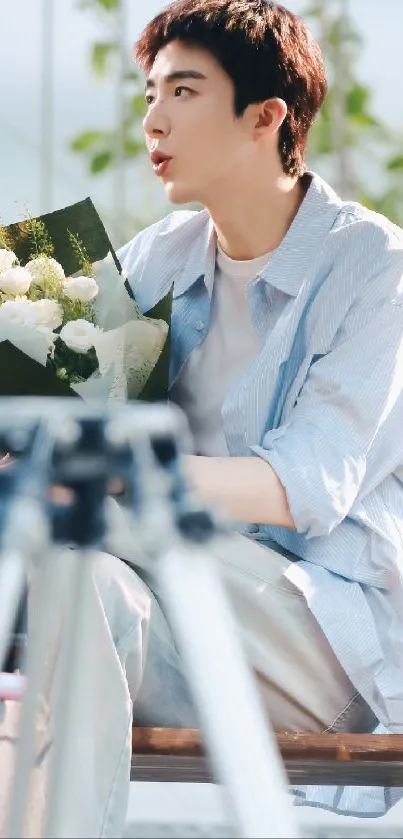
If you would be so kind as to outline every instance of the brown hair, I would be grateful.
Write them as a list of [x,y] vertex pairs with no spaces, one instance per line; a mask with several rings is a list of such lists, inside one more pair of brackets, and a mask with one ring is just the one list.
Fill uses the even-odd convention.
[[159,51],[171,41],[178,40],[189,45],[208,49],[234,83],[234,108],[236,116],[241,116],[248,105],[276,97],[282,98],[287,104],[288,112],[279,132],[279,151],[284,172],[291,176],[298,176],[304,173],[307,135],[327,92],[327,82],[321,51],[303,20],[282,6],[267,0],[175,0],[146,26],[134,48],[134,58],[146,72],[150,72]]

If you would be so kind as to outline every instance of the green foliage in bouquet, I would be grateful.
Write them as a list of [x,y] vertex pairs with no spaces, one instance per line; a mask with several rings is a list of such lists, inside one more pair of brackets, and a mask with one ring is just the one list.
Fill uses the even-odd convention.
[[[90,197],[62,209],[43,215],[36,219],[29,218],[2,228],[3,233],[9,242],[8,247],[15,252],[21,264],[25,265],[31,257],[33,246],[45,255],[54,257],[63,267],[65,274],[69,276],[81,271],[82,261],[80,253],[72,244],[72,236],[84,247],[90,265],[105,258],[110,251],[119,271],[121,270],[120,265],[105,229]],[[38,234],[38,226],[42,232]]]

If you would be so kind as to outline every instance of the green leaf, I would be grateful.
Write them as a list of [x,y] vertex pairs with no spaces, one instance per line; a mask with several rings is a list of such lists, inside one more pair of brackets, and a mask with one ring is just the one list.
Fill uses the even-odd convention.
[[352,123],[360,127],[363,127],[381,128],[381,124],[370,114],[366,112],[362,112],[364,113],[350,114],[349,116]]
[[401,192],[398,188],[391,188],[381,195],[377,196],[373,199],[373,209],[383,214],[393,222],[402,227],[403,219],[403,202]]
[[318,121],[323,122],[329,125],[332,123],[332,104],[334,97],[333,92],[334,91],[330,90],[323,104],[318,116]]
[[144,143],[139,141],[132,137],[127,137],[124,142],[125,156],[130,158],[138,156],[145,152],[145,147]]
[[100,141],[104,139],[104,133],[98,130],[91,130],[83,132],[75,137],[72,141],[70,145],[71,149],[75,152],[81,152],[86,151],[90,149]]
[[139,74],[135,67],[131,67],[125,71],[125,80],[131,82],[137,82],[138,84],[139,78]]
[[317,18],[321,19],[323,12],[323,2],[313,2],[312,5],[308,6],[303,12],[304,17],[310,17]]
[[361,191],[357,193],[357,200],[366,207],[370,210],[376,210],[376,200],[371,196],[365,192],[361,190]]
[[391,158],[387,161],[387,165],[386,167],[388,171],[392,171],[403,170],[403,155],[396,155]]
[[113,155],[111,151],[105,150],[94,155],[91,160],[90,167],[92,174],[98,174],[104,171],[111,164],[113,159]]
[[143,92],[132,97],[129,103],[129,106],[132,113],[139,118],[144,117],[146,110],[146,104]]
[[121,0],[96,0],[96,3],[100,6],[107,11],[111,11],[116,10],[120,1]]
[[94,11],[99,10],[103,10],[108,12],[116,10],[118,6],[119,0],[78,0],[77,5],[78,9]]
[[330,121],[324,120],[321,115],[314,125],[310,133],[308,140],[312,152],[318,155],[326,155],[332,152],[334,143],[333,142],[332,127]]
[[115,41],[110,41],[106,42],[95,42],[92,46],[91,60],[93,68],[96,74],[100,76],[104,74],[107,68],[108,59],[112,53],[116,51],[117,45]]
[[348,115],[362,115],[365,111],[366,106],[370,98],[370,92],[369,88],[358,83],[354,83],[348,92],[346,99],[346,107]]

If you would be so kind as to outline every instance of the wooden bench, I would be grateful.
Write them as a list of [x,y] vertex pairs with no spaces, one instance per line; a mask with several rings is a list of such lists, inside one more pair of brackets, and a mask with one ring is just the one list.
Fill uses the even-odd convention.
[[[276,735],[278,747],[286,768],[290,784],[365,785],[403,787],[403,735],[337,734],[322,734],[282,732]],[[214,782],[213,774],[206,755],[200,731],[193,729],[136,728],[132,731],[132,780],[151,781]]]

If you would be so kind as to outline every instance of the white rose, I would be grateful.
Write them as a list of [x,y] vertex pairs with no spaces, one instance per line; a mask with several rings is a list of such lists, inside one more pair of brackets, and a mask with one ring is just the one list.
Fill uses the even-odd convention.
[[62,329],[60,333],[60,337],[64,342],[68,348],[78,353],[84,354],[94,346],[95,336],[102,331],[98,327],[84,319],[78,319],[67,323]]
[[33,281],[40,287],[43,278],[54,278],[59,282],[63,282],[65,278],[63,267],[53,258],[49,257],[37,257],[27,263],[26,268],[30,273]]
[[23,295],[29,290],[32,280],[31,273],[24,268],[18,266],[16,267],[10,268],[0,275],[0,289],[3,293],[14,296]]
[[0,248],[0,274],[6,271],[14,266],[18,261],[16,256],[14,252],[10,250],[4,248]]
[[0,318],[2,321],[6,321],[20,325],[34,327],[36,326],[35,316],[32,309],[33,303],[26,298],[22,297],[14,300],[5,301],[0,307]]
[[85,276],[75,277],[69,278],[64,282],[63,287],[64,293],[71,299],[80,301],[85,303],[89,302],[96,297],[99,291],[98,284],[94,278]]
[[56,329],[63,323],[63,310],[60,304],[54,300],[46,298],[31,303],[37,326],[44,326],[52,330]]

